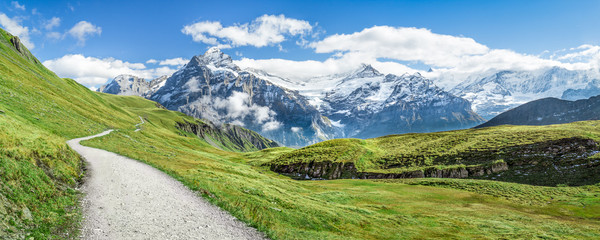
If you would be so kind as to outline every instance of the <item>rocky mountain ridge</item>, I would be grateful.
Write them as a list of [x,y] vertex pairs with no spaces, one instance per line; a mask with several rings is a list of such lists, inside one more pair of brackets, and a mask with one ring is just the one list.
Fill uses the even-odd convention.
[[219,123],[230,123],[242,126],[256,131],[266,137],[288,146],[302,146],[334,137],[335,130],[329,121],[324,117],[297,92],[274,84],[234,65],[230,57],[216,48],[211,48],[203,55],[195,56],[183,67],[167,79],[165,86],[161,88],[151,95],[150,99],[158,102],[169,109],[183,112],[189,115]]
[[305,82],[295,81],[275,76],[260,70],[252,69],[241,69],[235,65],[230,57],[216,48],[212,48],[202,55],[194,56],[189,62],[165,81],[164,86],[143,96],[158,102],[169,109],[183,112],[189,115],[218,123],[231,123],[251,129],[286,146],[303,146],[332,138],[349,137],[365,138],[410,132],[425,132],[473,127],[484,120],[471,110],[470,103],[439,88],[431,81],[418,74],[412,75],[406,74],[399,76],[390,74],[384,75],[370,65],[365,64],[356,70],[348,73],[321,77]]

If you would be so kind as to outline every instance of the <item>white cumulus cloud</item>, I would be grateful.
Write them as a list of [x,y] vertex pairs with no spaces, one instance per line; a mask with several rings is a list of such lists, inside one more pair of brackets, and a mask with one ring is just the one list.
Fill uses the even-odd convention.
[[[502,70],[533,70],[544,69],[557,66],[572,70],[577,69],[596,69],[600,67],[600,46],[590,45],[584,45],[567,50],[563,50],[548,57],[515,52],[509,49],[492,49],[468,37],[437,34],[428,29],[384,26],[374,26],[354,33],[330,35],[321,40],[306,44],[317,53],[331,54],[328,59],[321,61],[308,60],[300,61],[281,59],[255,59],[245,58],[235,61],[240,67],[261,69],[276,75],[292,79],[303,80],[318,76],[327,75],[351,71],[359,67],[361,63],[371,64],[382,73],[402,74],[419,72],[427,77],[436,80],[436,84],[445,88],[450,88],[471,76]],[[428,68],[424,69],[414,69],[412,64]],[[430,67],[435,71],[425,72]]]
[[184,65],[189,62],[189,60],[180,57],[178,58],[165,59],[163,60],[150,59],[145,62],[148,64],[157,64],[163,66],[169,66],[180,67]]
[[313,77],[320,76],[343,73],[355,70],[364,63],[372,64],[377,69],[385,73],[403,74],[406,73],[414,73],[419,71],[407,66],[393,61],[381,61],[371,56],[366,56],[359,54],[346,54],[341,57],[333,56],[323,61],[310,60],[300,61],[281,59],[257,59],[243,58],[233,62],[242,68],[249,68],[260,69],[275,75],[291,79],[300,80],[305,80]]
[[270,121],[266,123],[262,126],[262,131],[266,132],[267,131],[271,131],[279,129],[282,125],[282,123],[277,121]]
[[28,27],[25,27],[21,25],[19,21],[14,18],[12,19],[3,13],[0,13],[0,24],[5,30],[14,35],[18,36],[24,45],[29,49],[32,49],[36,46],[31,42],[30,37],[30,32]]
[[231,26],[224,27],[220,22],[212,21],[204,21],[184,26],[181,32],[187,35],[191,35],[194,41],[217,46],[221,48],[228,48],[242,46],[246,46],[263,47],[276,45],[286,40],[286,36],[301,36],[311,32],[312,28],[309,22],[292,18],[288,18],[283,15],[264,15],[254,20],[250,23],[238,24]]
[[78,40],[78,44],[80,45],[84,45],[88,37],[94,35],[100,35],[102,31],[101,27],[96,26],[89,22],[85,21],[80,21],[71,28],[67,33]]
[[466,56],[484,54],[489,51],[488,47],[477,42],[471,38],[459,37],[448,35],[436,34],[427,29],[421,28],[411,28],[383,26],[375,26],[350,34],[337,34],[329,36],[322,40],[308,44],[318,53],[356,53],[374,58],[388,58],[403,61],[421,61],[426,64],[440,66],[444,67],[453,66],[455,62]]
[[88,87],[92,87],[104,84],[111,79],[121,74],[129,74],[148,79],[152,79],[164,75],[169,75],[177,70],[168,67],[148,68],[142,63],[132,63],[112,58],[102,58],[89,57],[79,54],[70,54],[60,58],[44,61],[44,65],[61,77],[73,78],[78,82]]

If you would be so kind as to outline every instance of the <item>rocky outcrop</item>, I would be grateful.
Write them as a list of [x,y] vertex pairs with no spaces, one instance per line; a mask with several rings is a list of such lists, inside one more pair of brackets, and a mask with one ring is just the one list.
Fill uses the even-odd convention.
[[269,139],[263,137],[257,133],[252,131],[235,125],[225,124],[217,126],[207,121],[188,122],[177,122],[177,128],[183,131],[191,133],[206,141],[210,144],[218,148],[239,151],[254,151],[274,147],[279,147],[279,144]]
[[271,170],[275,172],[287,174],[306,179],[340,179],[344,178],[361,179],[389,179],[412,178],[461,178],[476,177],[508,170],[508,165],[504,162],[500,162],[487,165],[463,167],[459,167],[440,169],[433,167],[426,168],[422,170],[408,171],[396,173],[365,172],[361,172],[357,170],[354,164],[350,162],[346,163],[325,161],[326,162],[317,162],[297,163],[286,165],[271,165]]
[[21,45],[20,39],[16,36],[13,36],[10,40],[11,43],[15,48],[18,52],[23,53],[23,51]]
[[[13,36],[9,33],[6,34],[10,37],[10,41],[9,39],[10,44],[14,47],[16,51],[26,59],[34,63],[35,64],[40,64],[40,61],[25,47],[21,41],[18,36]],[[5,30],[0,30],[3,31]]]
[[[594,184],[600,181],[600,158],[590,158],[600,152],[599,144],[595,140],[578,137],[560,139],[487,150],[469,150],[455,154],[423,155],[389,155],[369,160],[371,163],[378,164],[380,170],[358,170],[353,162],[319,161],[310,161],[309,151],[302,154],[303,162],[294,162],[295,156],[292,152],[277,159],[269,164],[272,171],[293,176],[302,179],[331,179],[348,178],[371,179],[420,178],[473,178],[499,180],[537,185],[554,186],[558,184],[580,185],[585,184]],[[402,171],[402,169],[418,169],[409,171]],[[314,152],[319,155],[319,150]]]

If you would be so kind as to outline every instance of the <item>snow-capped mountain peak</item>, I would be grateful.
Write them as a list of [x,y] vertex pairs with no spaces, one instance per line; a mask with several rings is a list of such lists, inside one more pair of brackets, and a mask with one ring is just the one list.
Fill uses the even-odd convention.
[[97,91],[107,93],[121,95],[127,95],[148,96],[159,89],[165,85],[166,80],[169,76],[165,75],[152,80],[149,82],[142,78],[133,75],[127,74],[121,74],[114,78],[112,81],[105,85],[100,87]]
[[191,62],[197,65],[218,68],[226,68],[238,71],[241,69],[233,63],[232,58],[228,55],[222,52],[219,48],[215,47],[212,47],[203,54],[192,58]]
[[383,76],[383,75],[369,64],[365,64],[363,63],[358,69],[350,74],[347,78],[367,78],[374,77]]

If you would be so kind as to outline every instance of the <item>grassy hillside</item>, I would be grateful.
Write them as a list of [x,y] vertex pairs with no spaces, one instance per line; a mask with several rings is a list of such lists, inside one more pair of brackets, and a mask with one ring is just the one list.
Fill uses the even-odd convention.
[[[540,126],[506,126],[432,133],[393,135],[366,140],[354,139],[338,139],[323,142],[284,154],[269,163],[273,170],[293,173],[293,169],[299,174],[315,175],[315,170],[324,178],[331,178],[335,168],[335,163],[351,163],[356,170],[354,175],[334,175],[343,178],[357,176],[361,173],[385,177],[405,173],[426,175],[437,170],[465,169],[470,173],[474,170],[484,171],[481,175],[475,177],[540,185],[554,185],[559,184],[582,185],[600,183],[600,162],[593,157],[600,149],[597,143],[600,139],[600,121],[588,121],[560,125]],[[505,168],[493,173],[486,172],[493,166]],[[348,168],[344,167],[343,171],[348,172]]]
[[27,234],[42,239],[52,237],[64,238],[73,233],[77,211],[73,211],[76,205],[78,194],[75,188],[82,175],[82,162],[79,156],[65,145],[65,140],[75,137],[89,135],[108,128],[119,128],[135,124],[135,115],[122,111],[116,106],[109,104],[102,98],[70,79],[61,79],[41,65],[37,59],[14,37],[0,29],[0,127],[0,211],[0,238],[21,238]]
[[[26,54],[18,51],[6,40],[11,38],[4,31],[0,40],[0,127],[1,160],[0,167],[0,238],[11,238],[28,234],[40,239],[52,238],[61,239],[76,235],[78,212],[74,209],[78,196],[74,188],[81,175],[79,157],[64,144],[67,139],[98,133],[108,128],[118,129],[109,135],[87,141],[82,144],[109,150],[150,164],[173,176],[214,203],[275,239],[328,239],[501,238],[600,239],[599,185],[575,187],[544,187],[479,180],[379,180],[298,181],[271,171],[264,164],[294,151],[288,148],[276,148],[247,153],[225,151],[187,131],[181,130],[177,123],[198,121],[178,113],[162,109],[150,101],[135,97],[123,97],[94,93],[69,79],[60,79]],[[138,115],[146,119],[139,132],[134,125],[140,121]]]

